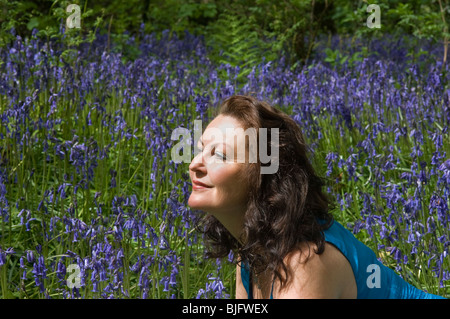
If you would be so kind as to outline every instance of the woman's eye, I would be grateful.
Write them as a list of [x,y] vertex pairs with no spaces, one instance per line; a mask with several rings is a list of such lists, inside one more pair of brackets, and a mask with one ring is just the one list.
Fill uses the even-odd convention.
[[224,160],[226,159],[224,154],[215,150],[217,149],[215,148],[216,147],[212,148],[211,153],[211,155],[215,155],[221,159]]
[[216,155],[222,159],[225,160],[226,159],[225,155],[221,154],[223,153],[217,152],[214,154]]
[[[215,148],[211,149],[211,156],[215,156],[214,155],[218,157],[223,160],[226,160],[226,156],[223,153],[215,151]],[[203,152],[203,148],[199,147],[198,148],[199,152]]]

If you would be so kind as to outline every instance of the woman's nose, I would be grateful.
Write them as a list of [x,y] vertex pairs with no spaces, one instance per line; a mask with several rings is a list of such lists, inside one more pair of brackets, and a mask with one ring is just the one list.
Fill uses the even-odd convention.
[[203,155],[202,152],[199,152],[193,159],[189,166],[189,169],[192,170],[198,170],[203,168],[203,169],[205,168]]

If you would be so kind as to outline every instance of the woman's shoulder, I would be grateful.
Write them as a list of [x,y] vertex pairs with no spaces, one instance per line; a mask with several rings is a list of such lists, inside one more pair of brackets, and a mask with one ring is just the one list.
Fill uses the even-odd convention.
[[348,261],[336,247],[329,243],[325,243],[325,249],[321,254],[317,254],[317,245],[310,243],[302,243],[298,248],[294,250],[285,257],[284,262],[288,269],[290,279],[285,287],[280,290],[280,287],[274,286],[274,298],[356,298],[356,284],[354,275],[351,266]]

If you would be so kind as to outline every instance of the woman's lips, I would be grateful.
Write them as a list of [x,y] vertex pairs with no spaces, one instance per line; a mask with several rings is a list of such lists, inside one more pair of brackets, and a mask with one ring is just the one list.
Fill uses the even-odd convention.
[[211,188],[211,186],[209,186],[200,182],[196,180],[194,180],[193,183],[193,189],[197,189],[195,190],[202,189]]

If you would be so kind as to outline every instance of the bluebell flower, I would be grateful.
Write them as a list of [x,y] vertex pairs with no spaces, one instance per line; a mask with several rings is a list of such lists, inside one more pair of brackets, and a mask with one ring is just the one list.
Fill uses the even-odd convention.
[[24,258],[22,255],[20,258],[20,262],[19,265],[20,263],[20,268],[25,269],[26,269],[26,267],[24,262]]
[[27,250],[27,261],[30,263],[34,263],[35,261],[35,259],[34,254],[32,250]]
[[169,278],[166,276],[165,276],[160,280],[160,284],[164,285],[163,286],[163,292],[169,292]]
[[178,272],[178,270],[176,266],[174,264],[172,267],[172,270],[170,274],[169,285],[174,286],[177,284],[177,279],[176,279]]
[[6,265],[6,252],[0,249],[0,266],[4,265],[5,263]]
[[442,171],[443,175],[439,180],[438,183],[441,182],[442,184],[442,182],[448,185],[450,185],[450,159],[448,160],[447,160],[439,166],[438,170]]
[[57,269],[56,271],[57,277],[60,281],[64,281],[65,279],[66,272],[66,268],[63,262],[60,260],[57,265]]

